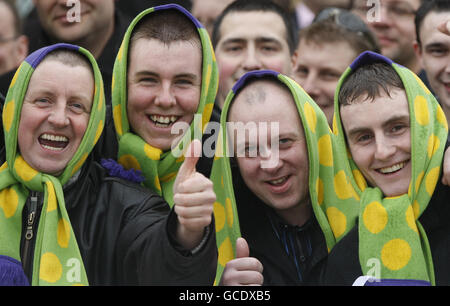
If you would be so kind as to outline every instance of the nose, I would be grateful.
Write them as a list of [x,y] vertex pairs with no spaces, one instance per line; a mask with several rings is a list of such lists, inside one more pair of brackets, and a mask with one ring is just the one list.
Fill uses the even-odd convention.
[[62,128],[68,125],[69,125],[70,121],[68,116],[67,114],[66,103],[64,102],[59,102],[61,103],[56,103],[56,104],[52,110],[48,118],[48,122],[53,125],[53,126],[58,128]]
[[381,136],[376,139],[376,149],[374,157],[379,160],[386,160],[391,157],[393,156],[396,151],[396,148],[394,143],[393,142]]
[[259,70],[262,68],[262,65],[258,55],[254,46],[249,46],[245,55],[245,57],[242,64],[243,67],[246,71]]
[[318,84],[318,81],[314,73],[312,72],[310,72],[304,81],[300,82],[300,84],[303,88],[311,97],[311,98],[315,99],[319,96],[320,92]]
[[374,10],[371,16],[368,15],[367,18],[369,25],[373,25],[375,27],[386,27],[390,26],[393,20],[388,11],[388,9],[386,5],[382,5],[378,4],[380,5],[374,7],[373,10]]
[[166,108],[170,107],[176,104],[176,100],[174,96],[172,91],[170,82],[162,82],[162,84],[160,88],[158,93],[156,94],[155,101],[155,105],[162,106],[160,107]]
[[270,148],[266,147],[262,148],[259,148],[260,152],[259,157],[260,155],[260,168],[264,171],[271,175],[276,174],[278,170],[282,168],[283,164],[283,160],[280,158],[279,149],[278,147],[274,146]]

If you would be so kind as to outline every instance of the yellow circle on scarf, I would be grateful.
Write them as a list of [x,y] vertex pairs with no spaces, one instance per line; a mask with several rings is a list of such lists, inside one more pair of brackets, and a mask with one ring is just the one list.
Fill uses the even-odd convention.
[[337,238],[342,235],[345,231],[346,230],[347,220],[345,214],[341,212],[338,208],[334,207],[330,207],[326,210],[326,214],[335,237]]
[[331,138],[329,134],[326,134],[319,138],[318,143],[319,161],[321,165],[326,166],[333,166],[333,158],[332,147]]
[[4,188],[0,193],[0,206],[3,210],[5,217],[5,218],[9,218],[13,216],[16,212],[19,202],[19,198],[17,192],[12,188]]
[[418,123],[423,126],[427,125],[429,122],[429,112],[427,104],[427,99],[426,101],[425,97],[418,95],[414,100],[414,106],[415,116]]
[[364,191],[367,186],[365,179],[361,172],[357,169],[353,169],[355,170],[352,170],[353,175],[356,183],[358,187],[359,187],[361,191]]
[[226,263],[234,258],[234,253],[232,245],[230,240],[228,236],[220,245],[218,249],[218,261],[220,265],[225,267]]
[[14,117],[15,104],[14,100],[12,100],[10,101],[4,105],[3,112],[3,116],[4,128],[6,132],[9,132],[11,128],[11,127]]
[[437,106],[436,115],[437,121],[441,124],[448,129],[448,123],[445,115],[441,107],[439,106]]
[[440,141],[438,137],[433,134],[429,136],[427,149],[428,157],[431,158],[435,153],[439,147],[440,145]]
[[57,230],[57,239],[58,245],[62,248],[67,248],[69,243],[70,237],[70,225],[67,221],[62,218],[58,221]]
[[402,268],[407,265],[411,257],[412,252],[409,244],[405,240],[401,239],[392,239],[386,243],[383,247],[381,251],[381,259],[384,266],[391,270],[398,270]]
[[50,283],[53,283],[57,281],[61,278],[63,269],[61,264],[57,256],[51,252],[47,252],[42,255],[40,265],[39,278]]
[[379,202],[375,201],[366,206],[363,213],[363,221],[365,226],[370,233],[376,234],[382,231],[386,227],[388,220],[388,215],[386,209]]
[[155,148],[146,143],[145,143],[144,147],[144,151],[147,157],[151,159],[152,160],[156,161],[160,160],[160,157],[162,153],[162,150]]
[[347,199],[351,197],[355,194],[352,187],[347,180],[346,173],[342,170],[335,175],[334,180],[334,189],[336,194],[339,199]]
[[440,167],[436,167],[432,169],[431,169],[427,175],[425,179],[425,184],[426,190],[430,196],[432,196],[439,177]]
[[116,105],[113,109],[113,118],[115,125],[116,130],[120,137],[121,136],[123,135],[122,118],[122,114],[121,107],[120,105]]
[[304,105],[304,112],[306,119],[308,127],[314,134],[315,132],[316,125],[317,121],[317,118],[314,110],[312,106],[307,102]]
[[414,211],[413,206],[408,206],[408,207],[405,213],[406,220],[409,227],[417,233],[418,233],[418,229],[415,220],[415,215]]
[[47,181],[46,183],[47,189],[47,212],[50,212],[57,209],[57,202],[55,193],[53,185],[51,181]]
[[139,163],[135,157],[129,154],[124,154],[126,155],[122,155],[118,160],[119,163],[125,167],[125,169],[129,170],[130,169],[141,170],[141,167]]
[[222,230],[225,224],[225,220],[226,216],[225,214],[225,210],[224,206],[220,203],[219,202],[215,202],[213,206],[214,218],[215,218],[216,232],[218,232]]
[[321,205],[323,203],[324,195],[324,186],[323,182],[319,177],[316,182],[316,187],[318,200],[318,204]]
[[33,179],[38,173],[36,170],[29,166],[26,162],[22,157],[23,156],[18,156],[15,161],[14,164],[14,168],[16,172],[21,179],[25,181],[29,181]]
[[232,203],[230,199],[231,198],[226,198],[226,205],[225,205],[227,217],[227,222],[229,227],[232,228],[234,221],[233,211],[232,207]]

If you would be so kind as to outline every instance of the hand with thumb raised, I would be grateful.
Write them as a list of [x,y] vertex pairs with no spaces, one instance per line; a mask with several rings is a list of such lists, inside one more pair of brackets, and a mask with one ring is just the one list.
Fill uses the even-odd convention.
[[220,285],[229,286],[235,286],[248,285],[253,286],[262,285],[264,280],[262,273],[263,271],[263,266],[259,260],[253,257],[249,257],[249,247],[247,241],[243,238],[238,238],[236,242],[236,258],[232,260],[227,263],[221,278]]
[[185,159],[177,174],[173,189],[174,197],[174,210],[177,215],[178,222],[177,231],[177,241],[187,249],[191,249],[197,246],[200,242],[204,234],[205,228],[210,225],[212,220],[213,206],[216,199],[212,182],[202,174],[196,171],[196,165],[199,159],[201,152],[201,142],[198,140],[193,140],[186,151]]

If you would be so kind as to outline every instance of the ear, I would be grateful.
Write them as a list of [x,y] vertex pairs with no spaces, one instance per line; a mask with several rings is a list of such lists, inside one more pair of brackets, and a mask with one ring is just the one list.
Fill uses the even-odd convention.
[[420,44],[419,44],[417,40],[414,40],[413,45],[414,51],[418,59],[421,66],[422,67],[423,67],[422,52],[422,48]]
[[292,68],[293,70],[296,65],[298,54],[298,48],[297,51],[296,49],[291,57],[291,60]]
[[18,37],[15,43],[16,43],[16,50],[15,54],[16,58],[16,62],[17,66],[19,66],[21,62],[25,59],[28,54],[29,50],[29,41],[27,36],[23,35],[22,35]]

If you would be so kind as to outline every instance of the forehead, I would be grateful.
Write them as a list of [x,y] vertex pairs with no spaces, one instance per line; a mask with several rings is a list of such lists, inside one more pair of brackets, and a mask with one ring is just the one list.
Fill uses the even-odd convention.
[[373,3],[377,3],[382,5],[391,4],[408,4],[417,9],[420,5],[421,4],[421,0],[380,0],[373,2],[375,1],[359,0],[355,0],[355,3],[362,4],[367,4],[368,7],[373,7]]
[[135,69],[139,70],[144,69],[148,69],[149,67],[162,68],[166,65],[165,68],[168,72],[170,66],[179,72],[186,71],[194,72],[199,74],[201,73],[202,57],[202,52],[199,46],[194,41],[177,41],[167,44],[155,39],[140,38],[132,44],[130,48],[129,61],[129,65],[130,69]]
[[357,54],[353,49],[348,42],[343,41],[329,42],[321,42],[320,44],[302,39],[297,49],[298,51],[297,61],[304,65],[317,65],[326,68],[333,68],[341,70],[343,72],[351,63]]
[[438,30],[438,26],[444,22],[450,19],[450,11],[445,12],[431,12],[425,16],[422,22],[420,29],[420,35],[421,41],[425,43],[428,40],[436,39],[437,38],[441,40],[450,40],[450,37],[442,33]]
[[228,117],[228,121],[252,122],[280,122],[280,124],[285,124],[289,126],[295,127],[300,125],[300,120],[294,100],[289,90],[282,85],[275,84],[271,81],[262,80],[256,81],[242,89],[234,100]]
[[221,41],[229,39],[254,39],[262,37],[271,37],[281,41],[285,41],[286,43],[287,31],[281,16],[274,12],[258,11],[251,11],[249,12],[233,12],[225,16],[220,27],[220,33]]

